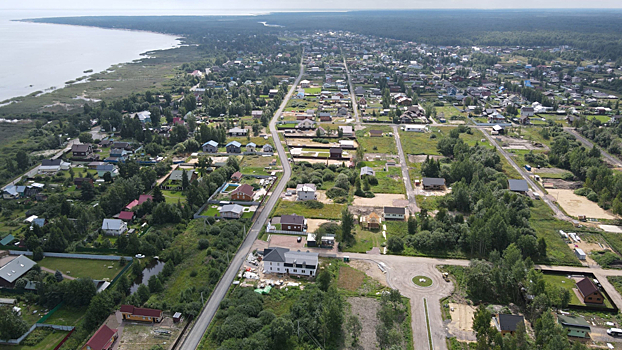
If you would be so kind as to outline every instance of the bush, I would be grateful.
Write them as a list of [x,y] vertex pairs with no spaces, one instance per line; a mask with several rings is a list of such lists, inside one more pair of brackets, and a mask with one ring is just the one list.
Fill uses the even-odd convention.
[[580,188],[574,191],[574,194],[581,196],[587,196],[593,190],[583,187],[585,188]]
[[348,192],[345,189],[337,187],[333,187],[326,192],[327,197],[333,199],[337,198],[338,197],[343,197],[347,196]]
[[587,195],[587,199],[591,201],[596,202],[598,201],[598,195],[596,193],[592,191],[593,192],[591,192]]
[[200,250],[202,250],[207,249],[210,245],[210,244],[209,240],[205,239],[200,239],[198,242],[198,246]]
[[197,270],[192,270],[190,273],[190,277],[196,277],[198,274]]
[[387,248],[392,252],[398,253],[403,251],[404,247],[404,244],[402,239],[398,237],[390,237],[387,242]]
[[575,177],[574,176],[571,172],[567,172],[562,175],[562,179],[566,181],[573,181]]

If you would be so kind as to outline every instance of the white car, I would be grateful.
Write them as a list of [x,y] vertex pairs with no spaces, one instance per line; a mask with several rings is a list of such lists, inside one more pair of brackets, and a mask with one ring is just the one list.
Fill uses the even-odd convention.
[[141,254],[137,254],[136,253],[135,258],[140,259],[145,258],[145,255]]

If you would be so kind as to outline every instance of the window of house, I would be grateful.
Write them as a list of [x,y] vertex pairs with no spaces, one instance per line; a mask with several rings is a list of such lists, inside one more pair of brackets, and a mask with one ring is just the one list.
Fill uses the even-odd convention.
[[272,265],[272,262],[270,262],[270,265]]
[[295,269],[292,271],[297,272],[297,270]]
[[280,268],[277,268],[277,271],[280,271]]
[[302,273],[305,273],[305,270],[302,270]]

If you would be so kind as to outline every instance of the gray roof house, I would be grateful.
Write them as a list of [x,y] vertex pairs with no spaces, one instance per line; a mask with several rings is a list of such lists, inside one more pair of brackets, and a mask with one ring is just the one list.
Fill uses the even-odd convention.
[[422,180],[422,185],[424,189],[443,189],[441,188],[445,186],[445,179],[443,178],[430,178],[424,177]]
[[365,175],[375,176],[375,172],[372,168],[368,166],[363,166],[360,171],[360,175],[361,177]]
[[240,205],[236,204],[229,204],[221,207],[222,208],[218,211],[220,212],[220,216],[224,218],[236,218],[236,219],[241,217],[243,213],[244,207]]
[[511,191],[516,192],[527,193],[529,189],[528,184],[526,180],[520,180],[510,179],[509,181],[508,179],[509,185],[510,192]]
[[246,146],[246,151],[249,152],[255,152],[256,148],[256,144],[252,142],[249,142]]
[[241,153],[241,143],[236,141],[230,141],[226,146],[226,152],[229,153]]
[[218,151],[218,142],[211,140],[202,145],[203,152],[210,153],[217,153]]
[[36,265],[36,262],[35,262],[23,255],[20,256],[14,259],[5,265],[0,269],[0,286],[13,288],[17,279],[18,279],[28,272],[32,267]]
[[264,273],[280,273],[293,275],[310,276],[315,276],[319,263],[319,253],[312,253],[308,251],[304,252],[300,251],[291,251],[287,248],[275,247],[264,249],[263,255]]
[[272,145],[268,144],[266,144],[262,147],[262,151],[265,152],[273,152],[273,148]]
[[122,220],[118,219],[104,219],[102,223],[102,227],[101,228],[104,232],[105,234],[109,235],[118,236],[122,234],[126,231],[127,231],[127,223]]

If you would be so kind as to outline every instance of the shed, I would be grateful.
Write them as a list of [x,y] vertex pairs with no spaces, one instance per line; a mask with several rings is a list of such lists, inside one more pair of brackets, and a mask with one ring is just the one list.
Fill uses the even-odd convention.
[[181,312],[175,312],[175,314],[173,316],[173,322],[176,323],[180,322],[181,320],[182,315]]
[[575,248],[574,253],[575,251],[575,254],[579,260],[586,260],[586,255],[583,250],[579,248]]
[[508,182],[510,191],[524,193],[526,193],[529,189],[528,185],[526,180],[522,180],[522,179],[518,180],[514,179],[509,179]]

